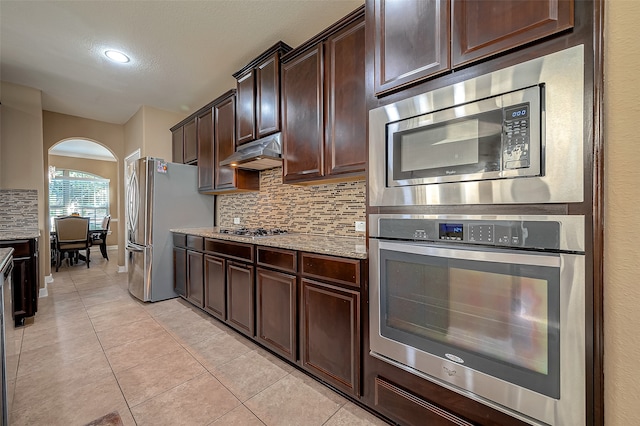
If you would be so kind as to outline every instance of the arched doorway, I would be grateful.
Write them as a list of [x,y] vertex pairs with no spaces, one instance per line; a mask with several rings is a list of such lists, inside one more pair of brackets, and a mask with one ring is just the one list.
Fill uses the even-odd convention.
[[117,248],[119,240],[118,227],[120,168],[117,157],[109,148],[97,141],[86,138],[67,138],[52,145],[48,150],[48,188],[46,208],[45,213],[50,215],[50,223],[54,216],[76,213],[90,217],[92,221],[100,224],[105,215],[110,215],[112,220],[107,238],[107,249]]

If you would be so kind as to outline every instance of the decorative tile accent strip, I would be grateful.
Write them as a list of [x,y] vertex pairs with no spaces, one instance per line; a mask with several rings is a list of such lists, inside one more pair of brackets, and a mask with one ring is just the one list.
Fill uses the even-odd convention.
[[[268,228],[282,228],[294,232],[346,236],[364,236],[364,232],[355,232],[354,221],[366,221],[365,196],[365,180],[309,186],[286,185],[282,183],[282,168],[260,171],[260,192],[219,195],[217,199],[217,223],[220,228],[237,228],[241,226],[249,228],[263,227]],[[233,218],[240,218],[240,225],[233,225]]]
[[8,190],[0,190],[0,230],[5,230],[27,228],[33,228],[38,229],[38,201],[37,190],[17,190],[12,189]]

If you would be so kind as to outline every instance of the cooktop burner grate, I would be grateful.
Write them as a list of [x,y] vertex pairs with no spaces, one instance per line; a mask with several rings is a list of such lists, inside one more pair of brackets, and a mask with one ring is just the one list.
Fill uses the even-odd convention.
[[255,237],[270,236],[286,234],[290,233],[286,230],[278,228],[266,229],[261,227],[259,228],[254,228],[224,229],[220,229],[219,233],[233,235]]

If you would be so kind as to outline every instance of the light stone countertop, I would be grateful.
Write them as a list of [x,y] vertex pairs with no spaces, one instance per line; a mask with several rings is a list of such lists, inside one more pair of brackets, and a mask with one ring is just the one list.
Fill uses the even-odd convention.
[[231,234],[221,234],[218,227],[207,227],[205,228],[184,228],[170,229],[171,232],[193,235],[216,239],[247,243],[257,245],[323,254],[358,259],[367,259],[366,238],[319,235],[317,234],[294,233],[271,236],[257,237],[240,236]]
[[17,227],[15,228],[6,228],[0,229],[0,241],[5,241],[25,239],[31,239],[40,237],[40,230],[36,228],[25,228]]

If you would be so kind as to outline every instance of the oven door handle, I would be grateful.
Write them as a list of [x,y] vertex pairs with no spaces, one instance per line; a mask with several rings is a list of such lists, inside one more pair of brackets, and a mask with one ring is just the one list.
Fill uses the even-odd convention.
[[497,250],[489,248],[483,250],[471,249],[451,248],[439,246],[435,246],[418,243],[382,241],[378,240],[378,246],[379,250],[385,250],[397,252],[464,260],[478,261],[511,264],[520,264],[549,267],[561,267],[561,257],[559,254],[539,253],[534,254],[502,250]]

